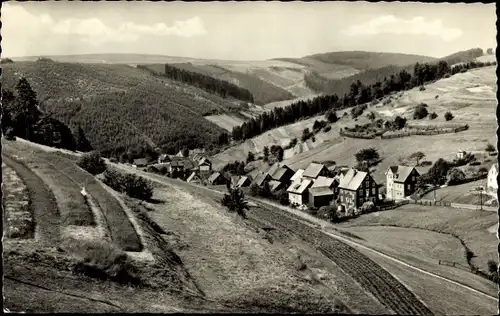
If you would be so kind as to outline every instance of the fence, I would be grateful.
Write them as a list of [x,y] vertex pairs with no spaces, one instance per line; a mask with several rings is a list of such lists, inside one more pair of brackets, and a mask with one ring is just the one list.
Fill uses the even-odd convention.
[[407,200],[410,204],[414,204],[426,206],[444,206],[449,207],[451,206],[451,202],[445,201],[441,201],[425,200],[419,199],[421,200]]
[[377,135],[373,134],[374,133],[368,135],[364,135],[357,132],[353,132],[345,131],[341,130],[339,133],[341,136],[346,137],[352,138],[367,139],[373,139],[377,137]]
[[477,273],[477,268],[466,266],[456,262],[441,260],[439,260],[439,265],[443,265],[457,268],[470,272]]
[[407,200],[404,200],[396,202],[395,203],[390,205],[384,206],[379,206],[379,210],[381,211],[390,210],[394,209],[403,205],[405,205],[411,203]]
[[403,132],[392,134],[385,134],[381,135],[381,138],[384,139],[398,138],[411,136],[414,135],[434,135],[450,133],[455,133],[467,130],[470,127],[467,125],[464,126],[456,128],[443,128],[435,130],[424,130],[422,129],[413,131]]

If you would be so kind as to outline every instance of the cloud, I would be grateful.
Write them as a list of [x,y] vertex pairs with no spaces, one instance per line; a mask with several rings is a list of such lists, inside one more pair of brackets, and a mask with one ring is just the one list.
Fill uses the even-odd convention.
[[381,34],[394,34],[401,35],[405,34],[410,35],[424,35],[441,37],[445,41],[451,41],[461,36],[462,34],[462,30],[457,28],[448,28],[443,25],[441,20],[429,21],[422,17],[417,17],[407,20],[398,18],[392,15],[386,15],[371,20],[365,23],[358,25],[353,25],[342,32],[345,34],[351,36],[367,36]]
[[19,49],[22,44],[29,46],[29,41],[42,37],[48,38],[59,35],[66,36],[72,36],[72,40],[81,40],[94,45],[111,42],[123,42],[134,41],[145,35],[160,36],[174,36],[187,38],[203,35],[207,33],[202,20],[198,17],[194,17],[183,21],[176,21],[170,26],[164,23],[149,24],[139,24],[131,22],[123,22],[115,26],[111,26],[96,18],[90,18],[84,19],[72,18],[56,21],[46,14],[34,14],[27,11],[21,4],[11,4],[7,3],[2,6],[2,35],[4,40],[2,44],[6,42],[15,41],[15,44]]

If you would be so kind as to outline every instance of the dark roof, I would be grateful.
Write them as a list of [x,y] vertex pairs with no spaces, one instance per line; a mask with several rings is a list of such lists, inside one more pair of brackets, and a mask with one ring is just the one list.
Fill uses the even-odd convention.
[[270,178],[269,174],[266,173],[264,174],[261,173],[257,175],[254,182],[259,186],[263,185],[263,184],[266,180],[270,180]]
[[220,177],[224,177],[223,176],[220,172],[214,172],[209,178],[208,180],[209,182],[213,182]]
[[242,178],[241,176],[237,184],[235,185],[238,187],[239,187],[245,184],[245,183],[250,181],[250,178],[246,176],[242,176]]
[[270,188],[271,192],[273,192],[278,189],[283,185],[283,183],[279,181],[273,180],[272,179],[269,183]]

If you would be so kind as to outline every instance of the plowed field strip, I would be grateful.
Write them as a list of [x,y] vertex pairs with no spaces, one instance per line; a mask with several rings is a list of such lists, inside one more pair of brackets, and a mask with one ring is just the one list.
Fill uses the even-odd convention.
[[60,230],[59,232],[60,217],[55,198],[53,194],[39,177],[23,164],[3,154],[2,157],[3,161],[16,172],[26,185],[30,201],[29,208],[34,217],[35,227],[35,236],[36,240],[51,246],[59,244],[60,238]]
[[342,269],[351,276],[364,288],[371,293],[385,306],[389,308],[398,314],[411,315],[432,315],[433,313],[410,291],[390,274],[372,260],[368,258],[352,247],[331,238],[304,224],[300,223],[286,215],[280,213],[280,211],[263,208],[259,209],[252,209],[252,215],[262,218],[265,218],[282,229],[288,230],[298,235],[308,242],[313,244],[324,254],[338,265]]

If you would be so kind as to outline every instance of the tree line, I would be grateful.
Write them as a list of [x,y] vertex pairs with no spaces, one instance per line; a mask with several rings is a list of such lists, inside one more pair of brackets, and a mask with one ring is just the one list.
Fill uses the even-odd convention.
[[13,139],[17,136],[43,145],[71,150],[88,151],[93,149],[86,137],[81,126],[73,126],[72,129],[62,122],[45,113],[41,110],[40,103],[35,92],[31,87],[27,79],[22,76],[15,87],[15,93],[8,89],[2,89],[2,131],[7,139]]
[[335,111],[370,102],[376,99],[383,98],[391,93],[410,89],[460,72],[464,72],[470,69],[492,65],[493,63],[478,62],[474,61],[457,65],[452,67],[445,61],[441,61],[436,64],[428,63],[416,63],[413,68],[413,75],[405,69],[400,70],[400,71],[372,84],[364,84],[359,80],[351,83],[349,90],[341,98],[336,94],[325,95],[319,96],[307,101],[298,101],[285,108],[276,108],[272,111],[264,113],[253,119],[233,128],[232,133],[233,140],[245,140],[277,127],[293,123],[300,119],[305,118],[323,113],[329,110]]
[[[162,75],[168,78],[195,86],[208,92],[214,93],[224,98],[230,97],[247,102],[254,103],[254,99],[252,94],[248,90],[226,81],[202,74],[182,69],[171,65],[165,64],[165,69]],[[137,68],[143,69],[152,72],[157,73],[143,65],[137,65]]]

